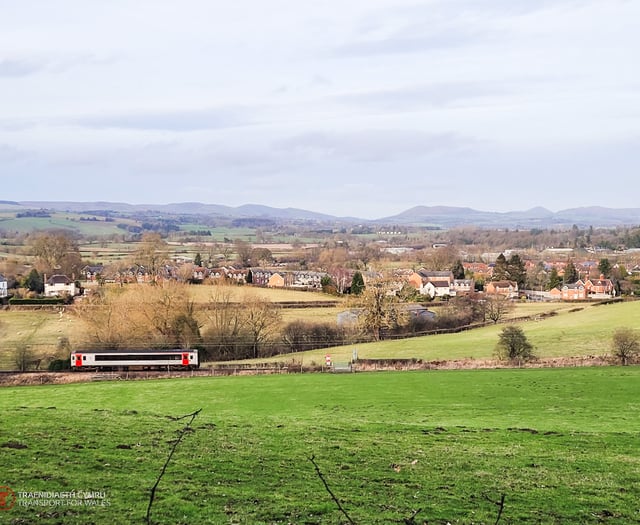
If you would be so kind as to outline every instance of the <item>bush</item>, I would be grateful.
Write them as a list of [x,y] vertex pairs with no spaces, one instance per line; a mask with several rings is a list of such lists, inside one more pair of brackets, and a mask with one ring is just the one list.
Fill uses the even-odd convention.
[[48,371],[59,371],[70,370],[71,366],[70,359],[55,359],[49,363],[48,367]]
[[517,326],[508,326],[503,328],[499,336],[499,341],[496,346],[496,353],[499,359],[504,360],[508,360],[512,362],[521,362],[531,360],[535,358],[533,345],[527,340],[526,336],[521,328]]

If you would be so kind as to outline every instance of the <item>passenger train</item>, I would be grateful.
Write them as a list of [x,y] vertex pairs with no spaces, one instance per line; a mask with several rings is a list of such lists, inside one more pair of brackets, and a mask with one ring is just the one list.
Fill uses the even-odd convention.
[[75,371],[88,370],[149,370],[156,369],[165,370],[169,369],[180,370],[190,370],[199,368],[199,358],[197,350],[175,349],[171,350],[102,350],[98,351],[88,350],[77,350],[71,353],[71,368]]

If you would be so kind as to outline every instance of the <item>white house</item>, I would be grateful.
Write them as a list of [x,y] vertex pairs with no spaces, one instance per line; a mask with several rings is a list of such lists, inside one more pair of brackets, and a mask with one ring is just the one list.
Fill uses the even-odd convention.
[[45,282],[44,289],[44,295],[49,297],[67,295],[76,296],[76,289],[75,282],[71,281],[66,275],[57,274],[52,276]]
[[8,283],[5,277],[1,274],[0,275],[0,298],[2,298],[7,297],[8,293]]

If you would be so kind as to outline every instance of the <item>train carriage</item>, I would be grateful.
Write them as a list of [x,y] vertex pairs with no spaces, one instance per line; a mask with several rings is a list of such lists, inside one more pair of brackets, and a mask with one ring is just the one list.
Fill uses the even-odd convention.
[[71,366],[74,371],[89,370],[141,370],[164,369],[191,370],[199,367],[199,359],[197,350],[174,349],[172,350],[103,350],[99,351],[87,350],[77,350],[71,353]]

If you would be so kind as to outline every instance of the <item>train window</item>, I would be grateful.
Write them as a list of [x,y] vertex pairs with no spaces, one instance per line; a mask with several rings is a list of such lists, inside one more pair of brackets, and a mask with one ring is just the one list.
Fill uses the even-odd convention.
[[83,361],[86,361],[87,356],[85,355],[82,356]]

